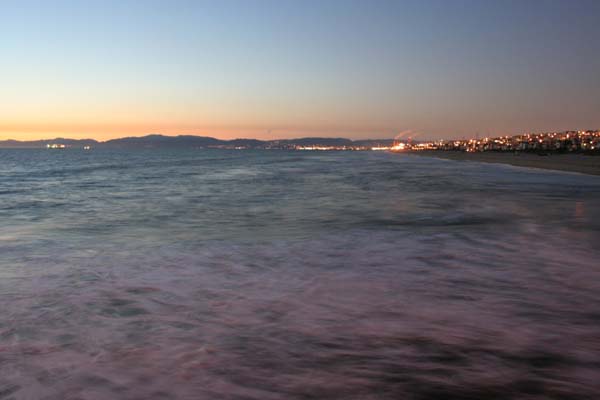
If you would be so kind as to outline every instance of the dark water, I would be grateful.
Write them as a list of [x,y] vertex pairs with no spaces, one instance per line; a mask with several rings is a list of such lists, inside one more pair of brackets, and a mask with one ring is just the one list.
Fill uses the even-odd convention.
[[0,150],[0,399],[570,399],[600,399],[600,177],[370,152],[201,151]]

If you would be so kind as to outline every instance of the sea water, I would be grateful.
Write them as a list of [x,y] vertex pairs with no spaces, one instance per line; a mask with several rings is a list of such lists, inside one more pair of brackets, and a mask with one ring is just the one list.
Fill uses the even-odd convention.
[[600,397],[600,177],[376,152],[333,152],[136,149],[132,150],[39,150],[0,150],[0,399],[478,399],[523,398],[590,399]]

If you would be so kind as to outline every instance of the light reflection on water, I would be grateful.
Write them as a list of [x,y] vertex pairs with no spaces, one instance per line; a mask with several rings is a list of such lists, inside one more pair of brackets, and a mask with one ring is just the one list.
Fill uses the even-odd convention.
[[390,154],[140,150],[132,152],[97,150],[90,152],[66,151],[0,150],[3,174],[0,183],[0,399],[173,399],[406,398],[410,399],[541,398],[594,398],[599,393],[600,337],[599,288],[600,178],[582,175],[453,162]]

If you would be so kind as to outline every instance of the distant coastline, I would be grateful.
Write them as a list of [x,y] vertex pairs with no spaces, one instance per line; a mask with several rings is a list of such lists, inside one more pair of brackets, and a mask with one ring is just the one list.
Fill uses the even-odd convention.
[[600,130],[586,130],[584,131],[574,131],[534,133],[478,139],[453,139],[433,141],[413,141],[412,138],[374,139],[353,140],[345,138],[319,137],[305,137],[293,139],[266,140],[252,139],[241,139],[223,140],[206,136],[187,135],[169,136],[154,134],[138,137],[126,137],[103,141],[91,139],[78,139],[58,138],[29,141],[9,140],[0,141],[0,148],[36,148],[65,149],[74,148],[89,149],[97,147],[104,148],[187,148],[210,149],[272,149],[295,150],[365,150],[388,151],[432,150],[444,152],[465,152],[469,153],[492,152],[551,154],[600,154]]
[[94,148],[123,149],[182,148],[195,149],[229,149],[233,150],[258,149],[336,151],[374,151],[379,150],[452,160],[507,164],[517,166],[600,175],[600,131],[570,131],[559,133],[528,134],[495,138],[452,140],[432,142],[415,142],[411,140],[379,139],[353,140],[344,138],[307,137],[295,139],[269,140],[247,139],[220,140],[212,137],[187,135],[177,136],[150,135],[139,137],[126,137],[102,142],[91,139],[74,139],[58,138],[46,140],[26,141],[8,140],[0,141],[0,148],[48,149],[78,149],[89,150]]
[[247,139],[220,140],[214,137],[186,135],[175,136],[153,135],[138,137],[127,137],[103,141],[99,141],[92,139],[75,139],[59,138],[29,141],[8,140],[0,141],[0,148],[47,148],[55,145],[61,148],[83,148],[87,146],[91,148],[174,148],[241,149],[273,149],[296,150],[370,150],[374,147],[391,147],[395,139],[377,139],[355,140],[340,138],[308,137],[293,139],[269,140]]

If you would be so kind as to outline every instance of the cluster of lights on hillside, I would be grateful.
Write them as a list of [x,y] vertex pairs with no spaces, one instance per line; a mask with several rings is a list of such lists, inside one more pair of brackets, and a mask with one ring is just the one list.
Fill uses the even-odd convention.
[[502,136],[493,138],[475,139],[451,140],[444,140],[420,143],[415,146],[411,146],[411,150],[447,150],[471,152],[498,151],[537,151],[560,152],[575,152],[600,151],[600,131],[594,131],[575,131],[540,133],[529,133],[512,136]]
[[429,141],[414,143],[410,140],[406,142],[396,142],[388,146],[383,145],[370,147],[336,146],[321,146],[317,145],[305,146],[296,146],[295,150],[315,150],[328,151],[355,150],[390,151],[396,152],[405,151],[439,150],[452,151],[474,152],[497,151],[574,152],[600,152],[600,130],[589,131],[575,131],[540,133],[529,133],[512,136],[502,136],[491,138]]

